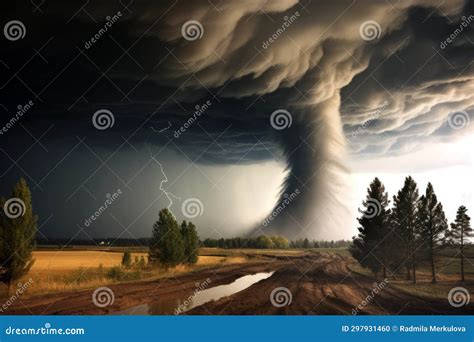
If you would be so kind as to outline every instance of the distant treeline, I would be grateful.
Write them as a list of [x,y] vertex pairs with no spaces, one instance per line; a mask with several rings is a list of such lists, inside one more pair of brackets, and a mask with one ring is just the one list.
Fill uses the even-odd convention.
[[[323,248],[348,248],[352,242],[348,240],[314,240],[302,239],[291,241],[283,237],[270,237],[264,235],[254,238],[247,238],[243,237],[214,239],[210,238],[200,241],[200,246],[205,247],[214,247],[230,249],[231,248]],[[148,247],[151,239],[149,238],[130,239],[124,238],[117,239],[113,238],[87,239],[79,239],[75,240],[55,238],[38,238],[36,241],[37,246],[57,246],[61,248],[68,246],[85,246],[108,247]]]
[[214,247],[230,249],[233,248],[246,248],[269,249],[275,248],[279,249],[294,248],[337,248],[348,247],[351,245],[351,241],[345,240],[319,241],[313,240],[311,241],[306,238],[293,241],[291,241],[282,236],[271,236],[262,235],[252,238],[248,238],[240,237],[224,239],[225,238],[217,239],[213,239],[209,238],[204,240],[201,245],[204,247]]
[[384,186],[377,177],[369,185],[366,198],[362,203],[363,207],[360,211],[358,236],[353,238],[353,243],[350,249],[352,256],[364,267],[369,269],[375,273],[382,272],[384,277],[401,273],[405,273],[407,279],[416,283],[416,270],[422,265],[429,265],[431,272],[432,282],[436,282],[436,263],[440,250],[447,247],[454,248],[460,260],[459,268],[462,282],[464,279],[465,250],[473,234],[470,224],[470,218],[467,214],[467,209],[464,205],[459,207],[454,222],[449,225],[445,216],[443,206],[437,197],[431,183],[428,184],[424,194],[420,196],[417,185],[413,178],[409,176],[405,179],[404,185],[393,198],[393,204],[390,208],[390,201]]
[[76,239],[72,240],[71,239],[55,238],[36,238],[36,246],[87,246],[110,247],[142,247],[140,246],[148,247],[150,242],[151,238],[139,238],[137,239],[119,238],[120,239],[112,238],[80,239]]

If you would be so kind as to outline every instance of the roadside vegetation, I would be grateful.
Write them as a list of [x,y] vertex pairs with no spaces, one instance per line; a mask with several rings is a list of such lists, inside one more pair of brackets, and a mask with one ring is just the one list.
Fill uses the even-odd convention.
[[[470,281],[474,272],[474,247],[470,242],[472,231],[465,206],[459,208],[455,221],[449,226],[441,206],[430,183],[424,194],[419,196],[416,184],[411,177],[407,177],[404,186],[393,199],[392,206],[382,183],[377,178],[370,184],[359,220],[359,235],[351,241],[316,241],[305,238],[291,241],[282,236],[270,236],[242,237],[200,240],[193,222],[182,221],[180,225],[170,210],[164,209],[158,213],[158,218],[152,228],[152,237],[131,241],[127,240],[101,239],[69,243],[58,240],[47,241],[50,245],[37,245],[37,218],[33,211],[31,193],[25,180],[21,179],[14,187],[10,197],[21,200],[21,215],[0,215],[0,281],[0,296],[4,296],[32,277],[34,282],[25,295],[49,293],[97,287],[115,283],[164,278],[186,272],[192,272],[216,265],[261,261],[273,256],[294,256],[318,252],[337,254],[346,257],[351,256],[360,264],[353,269],[360,273],[386,277],[393,280],[393,285],[406,288],[413,292],[445,294],[446,286],[454,281]],[[427,289],[419,283],[438,282],[438,286]],[[4,207],[8,199],[0,198],[0,205]]]

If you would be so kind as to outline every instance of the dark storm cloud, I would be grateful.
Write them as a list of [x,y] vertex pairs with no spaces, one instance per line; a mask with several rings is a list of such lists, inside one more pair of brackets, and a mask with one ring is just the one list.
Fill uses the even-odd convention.
[[[438,14],[427,16],[426,10],[416,8],[409,11],[404,25],[381,40],[373,54],[368,68],[358,75],[354,79],[342,92],[343,102],[341,109],[345,131],[354,150],[359,154],[376,155],[399,154],[409,151],[423,143],[451,138],[457,138],[472,131],[473,126],[468,124],[474,115],[474,67],[473,63],[474,53],[474,9],[471,1],[458,15],[449,18]],[[449,115],[457,113],[467,123],[461,132],[449,126]],[[363,134],[355,133],[363,126]],[[387,100],[388,106],[382,105]]]
[[[21,2],[5,14],[4,21],[21,18],[27,29],[26,39],[14,42],[1,40],[2,91],[0,101],[7,109],[2,116],[8,119],[17,106],[32,100],[36,103],[24,117],[24,124],[39,131],[55,123],[47,137],[49,141],[73,145],[78,137],[85,137],[96,146],[113,149],[126,138],[134,145],[145,141],[184,153],[189,160],[199,163],[242,163],[284,157],[290,170],[281,195],[300,189],[301,194],[285,213],[275,220],[269,231],[293,234],[295,224],[301,226],[314,236],[338,226],[332,208],[342,205],[337,194],[343,187],[345,136],[349,137],[351,150],[361,154],[401,153],[421,140],[450,135],[446,125],[447,113],[458,110],[470,112],[472,105],[472,26],[468,25],[444,50],[439,45],[474,11],[461,0],[446,2],[419,0],[401,1],[394,5],[389,1],[227,1],[216,4],[203,1],[134,1],[124,8],[124,2],[84,3],[48,2],[37,12],[29,2]],[[93,113],[103,107],[114,113],[115,125],[106,131],[97,131],[91,123]],[[275,130],[270,123],[270,115],[279,108],[290,112],[292,124],[287,130]],[[182,27],[190,20],[197,21],[203,27],[202,38],[190,41],[183,38]],[[362,39],[359,27],[369,20],[380,26],[379,37],[370,41]],[[5,150],[19,152],[23,135],[12,129]],[[90,41],[104,26],[105,18],[116,16],[119,10],[121,15],[95,43]],[[208,101],[212,103],[197,120],[189,121],[196,109]],[[176,138],[174,133],[185,125],[185,131]]]
[[[411,141],[413,136],[409,127],[424,118],[426,136],[431,136],[446,120],[446,108],[430,114],[442,101],[450,104],[450,110],[467,109],[473,104],[463,95],[470,90],[473,67],[470,63],[472,56],[473,27],[469,24],[457,38],[443,50],[439,45],[458,28],[463,16],[468,19],[474,11],[467,5],[461,13],[463,1],[456,1],[437,7],[428,1],[407,1],[397,7],[370,1],[360,3],[317,1],[301,4],[296,1],[230,1],[215,7],[207,1],[182,2],[162,1],[152,4],[145,1],[133,1],[128,9],[119,1],[99,4],[67,3],[57,1],[46,4],[39,13],[29,2],[20,2],[4,19],[14,19],[21,11],[28,31],[27,39],[17,42],[2,41],[3,81],[11,79],[2,91],[1,103],[12,112],[15,107],[32,99],[36,102],[35,118],[58,120],[58,134],[95,134],[89,120],[95,109],[108,108],[116,115],[117,124],[109,135],[118,137],[131,134],[148,117],[150,122],[136,133],[136,137],[145,136],[150,127],[165,127],[170,121],[173,128],[179,128],[193,112],[194,106],[209,99],[215,104],[200,121],[212,133],[220,133],[230,125],[235,138],[244,138],[244,144],[257,138],[268,137],[271,131],[268,121],[270,112],[290,103],[314,101],[312,97],[323,98],[333,90],[335,73],[324,63],[340,60],[337,68],[355,77],[343,90],[341,109],[346,136],[370,118],[370,114],[384,101],[389,101],[388,110],[366,130],[373,134],[391,131],[399,133],[400,142]],[[359,26],[365,19],[378,20],[383,27],[381,40],[364,44],[358,33]],[[204,38],[194,42],[188,42],[182,38],[181,25],[191,18],[200,21],[204,28]],[[285,34],[266,49],[261,44],[279,28],[284,16],[292,16],[296,11],[300,14]],[[123,14],[109,31],[87,49],[84,44],[102,28],[105,17],[115,15],[119,11]],[[44,47],[20,73],[16,73],[32,55],[32,45],[37,50],[45,43]],[[199,127],[192,127],[187,135],[204,133]],[[180,144],[186,148],[190,139],[181,139]],[[259,158],[273,156],[257,154]],[[211,148],[205,156],[215,151]]]

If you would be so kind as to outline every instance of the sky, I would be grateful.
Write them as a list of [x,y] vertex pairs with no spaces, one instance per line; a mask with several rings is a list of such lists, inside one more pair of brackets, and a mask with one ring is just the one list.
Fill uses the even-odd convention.
[[474,82],[474,3],[460,0],[445,2],[425,0],[390,1],[337,1],[259,0],[215,2],[204,1],[135,1],[126,4],[120,1],[97,4],[50,1],[38,5],[21,0],[2,11],[3,35],[0,40],[0,105],[1,125],[0,193],[7,197],[18,177],[25,177],[32,190],[34,207],[40,218],[39,235],[44,238],[136,238],[149,236],[160,209],[168,207],[177,218],[195,221],[201,238],[278,233],[290,238],[333,239],[351,238],[356,234],[358,209],[372,178],[379,177],[392,197],[409,174],[416,179],[421,193],[431,181],[451,221],[459,204],[472,208]]

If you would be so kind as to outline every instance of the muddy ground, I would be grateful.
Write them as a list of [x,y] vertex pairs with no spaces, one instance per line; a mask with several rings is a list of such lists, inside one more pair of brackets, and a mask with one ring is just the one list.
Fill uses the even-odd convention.
[[[409,293],[390,283],[383,286],[375,278],[351,271],[355,263],[351,258],[335,254],[322,252],[293,256],[260,256],[250,263],[216,266],[172,278],[112,285],[108,286],[114,293],[114,303],[104,308],[97,307],[92,300],[92,294],[95,289],[19,298],[2,314],[48,315],[61,314],[65,315],[78,314],[173,314],[179,305],[191,297],[197,288],[203,284],[208,288],[229,283],[245,275],[261,272],[275,272],[270,278],[258,282],[242,291],[216,301],[209,302],[188,311],[184,314],[222,315],[253,315],[257,314],[284,315],[333,315],[337,314],[350,315],[356,311],[360,314],[474,314],[474,305],[469,305],[458,308],[451,306],[446,297],[430,298]],[[271,294],[273,290],[280,287],[287,288],[291,294],[291,302],[284,295],[271,301]],[[472,295],[473,284],[462,285],[470,290]],[[379,289],[373,298],[367,298],[374,293],[375,288]]]

